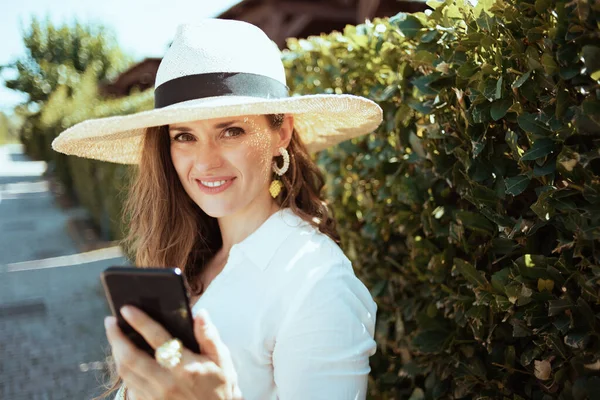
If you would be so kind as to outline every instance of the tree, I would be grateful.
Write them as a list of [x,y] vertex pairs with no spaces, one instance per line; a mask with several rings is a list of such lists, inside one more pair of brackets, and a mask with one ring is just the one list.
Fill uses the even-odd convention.
[[30,27],[22,33],[27,54],[10,65],[0,66],[0,68],[15,68],[18,73],[16,78],[5,81],[5,87],[28,94],[28,100],[23,104],[16,107],[15,112],[25,118],[20,133],[20,139],[24,143],[26,151],[31,157],[48,160],[52,158],[48,144],[55,132],[47,133],[48,127],[41,123],[42,111],[52,93],[60,87],[66,90],[67,97],[72,96],[79,84],[85,71],[93,71],[96,81],[112,80],[133,61],[121,51],[111,30],[101,25],[91,25],[85,26],[76,21],[71,25],[64,23],[60,26],[54,26],[48,18],[43,22],[34,16]]
[[10,141],[9,121],[7,116],[1,110],[0,113],[0,145],[2,145]]
[[[16,68],[18,75],[15,79],[7,80],[5,84],[7,88],[20,91],[29,95],[29,103],[41,103],[45,102],[58,85],[65,85],[71,89],[78,83],[81,75],[88,67],[92,67],[96,72],[96,76],[99,81],[113,79],[133,61],[121,51],[111,30],[101,25],[95,25],[85,26],[76,21],[72,26],[64,23],[56,28],[47,17],[44,24],[34,16],[29,29],[23,32],[23,38],[26,49],[25,56],[4,68]],[[38,104],[39,108],[44,105]]]

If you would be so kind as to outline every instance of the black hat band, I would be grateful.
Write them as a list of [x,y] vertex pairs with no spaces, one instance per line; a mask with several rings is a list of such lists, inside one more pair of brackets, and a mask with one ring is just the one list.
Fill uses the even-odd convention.
[[289,98],[288,88],[278,80],[262,75],[247,73],[207,73],[180,77],[168,81],[158,86],[154,91],[155,109],[186,101],[217,96],[245,96],[269,99],[274,98]]

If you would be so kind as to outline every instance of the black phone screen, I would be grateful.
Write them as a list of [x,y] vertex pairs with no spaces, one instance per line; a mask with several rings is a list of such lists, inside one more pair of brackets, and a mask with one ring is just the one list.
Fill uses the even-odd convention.
[[108,301],[113,314],[117,319],[118,325],[123,332],[136,346],[154,357],[154,351],[141,335],[130,326],[121,315],[119,311],[123,305],[132,305],[139,308],[161,325],[174,337],[180,339],[185,347],[199,354],[200,350],[193,331],[193,319],[190,308],[188,295],[181,272],[178,268],[146,268],[124,267],[111,267],[102,272],[101,278]]

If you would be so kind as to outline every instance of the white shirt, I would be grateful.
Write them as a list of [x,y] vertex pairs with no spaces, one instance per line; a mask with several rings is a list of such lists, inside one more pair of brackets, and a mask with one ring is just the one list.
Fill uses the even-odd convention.
[[370,371],[369,357],[375,353],[374,328],[377,307],[365,285],[355,276],[350,262],[336,243],[300,218],[288,208],[275,213],[248,237],[231,248],[228,260],[222,271],[212,281],[191,310],[194,315],[202,308],[207,310],[223,341],[230,350],[239,380],[239,385],[245,400],[307,400],[353,400],[366,398],[367,378]]

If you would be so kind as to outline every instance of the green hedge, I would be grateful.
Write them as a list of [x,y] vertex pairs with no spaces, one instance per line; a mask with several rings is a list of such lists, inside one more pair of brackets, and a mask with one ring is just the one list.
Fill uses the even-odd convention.
[[376,134],[350,141],[319,155],[320,165],[327,171],[329,192],[346,249],[363,281],[369,286],[379,305],[376,339],[380,348],[372,360],[370,391],[374,399],[590,399],[599,397],[600,263],[600,4],[583,1],[484,1],[474,8],[449,0],[442,3],[429,3],[434,11],[379,20],[307,40],[290,40],[284,57],[290,84],[295,93],[355,93],[376,100],[384,110],[384,122]]
[[[63,183],[67,191],[89,210],[90,214],[102,237],[106,240],[115,240],[124,237],[126,227],[122,225],[121,214],[122,204],[126,196],[128,181],[130,177],[130,167],[123,165],[70,156],[51,151],[48,160],[54,164],[56,173]],[[37,133],[40,142],[46,143],[47,149],[58,134],[70,126],[87,119],[129,114],[153,108],[153,96],[152,91],[137,93],[125,98],[117,99],[99,99],[97,83],[93,69],[85,73],[73,94],[69,97],[66,87],[60,86],[51,96],[42,111],[40,119],[42,127]],[[86,108],[80,105],[86,103]]]

